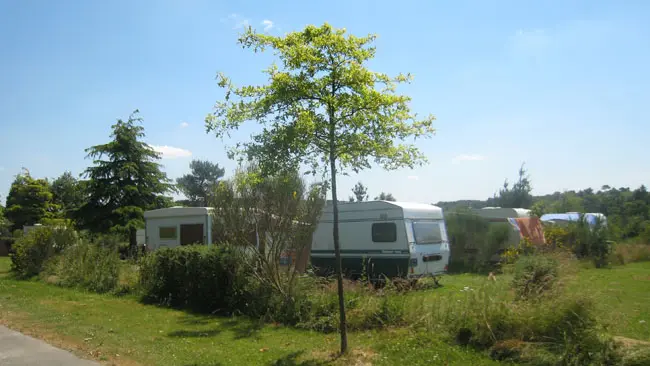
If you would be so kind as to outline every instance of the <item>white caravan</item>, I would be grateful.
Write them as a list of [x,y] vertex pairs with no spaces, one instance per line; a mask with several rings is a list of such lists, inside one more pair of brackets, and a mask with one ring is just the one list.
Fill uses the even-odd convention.
[[[406,277],[415,278],[430,275],[435,276],[443,274],[447,271],[450,254],[449,243],[442,209],[433,205],[414,203],[378,201],[347,203],[339,203],[339,236],[343,269],[347,276],[358,277],[365,272],[370,278],[393,277]],[[336,268],[333,238],[333,219],[332,206],[328,205],[323,211],[313,237],[311,251],[311,263],[318,273],[323,274],[331,273]]]

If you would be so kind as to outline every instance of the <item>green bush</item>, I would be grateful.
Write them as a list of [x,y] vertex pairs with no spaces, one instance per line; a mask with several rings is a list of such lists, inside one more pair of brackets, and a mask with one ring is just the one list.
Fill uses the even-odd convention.
[[522,256],[516,262],[514,268],[514,277],[512,282],[512,286],[518,299],[527,299],[536,298],[548,291],[552,289],[558,278],[559,263],[553,258],[544,256],[531,255],[533,256]]
[[589,258],[593,260],[596,267],[602,267],[607,265],[609,256],[612,248],[607,227],[598,221],[595,226],[590,227],[585,220],[580,219],[578,222],[569,224],[569,231],[571,234],[572,248],[576,256],[580,258]]
[[63,286],[70,287],[80,287],[94,292],[103,293],[112,291],[117,287],[120,274],[120,269],[121,263],[116,249],[112,248],[102,247],[96,244],[83,242],[66,248],[61,255],[52,259],[52,264],[48,266],[47,274],[56,276],[56,283]]
[[141,259],[140,277],[140,285],[144,301],[176,307],[187,308],[195,311],[208,312],[226,312],[231,313],[237,311],[245,314],[254,313],[258,310],[254,303],[255,299],[252,295],[258,290],[251,282],[250,276],[246,276],[240,255],[234,250],[226,246],[210,247],[198,245],[159,249]]
[[60,253],[66,248],[78,242],[78,235],[74,230],[66,228],[46,227],[48,226],[31,230],[28,234],[17,238],[12,248],[14,252],[11,257],[12,263],[12,269],[19,278],[28,278],[39,274],[42,270],[44,265],[48,259]]

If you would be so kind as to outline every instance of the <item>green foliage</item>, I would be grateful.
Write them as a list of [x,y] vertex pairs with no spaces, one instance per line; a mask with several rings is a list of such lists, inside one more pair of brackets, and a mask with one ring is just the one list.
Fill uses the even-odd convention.
[[[614,188],[603,186],[598,192],[590,188],[578,191],[557,192],[547,195],[533,197],[532,214],[538,217],[547,213],[579,212],[586,213],[603,213],[607,218],[607,225],[613,238],[617,240],[624,240],[637,237],[645,243],[650,243],[650,195],[645,186],[632,190],[626,187]],[[471,206],[477,208],[488,206],[501,205],[496,197],[483,201],[470,201],[440,202],[436,204],[447,211],[459,206],[464,207]],[[502,205],[502,207],[511,207]]]
[[598,267],[607,266],[608,260],[611,250],[611,244],[607,228],[602,222],[597,222],[595,226],[590,227],[588,223],[581,218],[578,222],[569,224],[569,228],[571,247],[575,255],[579,258],[590,258],[594,260],[594,264]]
[[322,171],[323,163],[335,162],[341,171],[348,169],[358,170],[370,167],[372,160],[385,168],[417,165],[427,158],[412,145],[395,145],[396,141],[413,137],[428,137],[434,132],[432,126],[433,116],[418,121],[407,105],[411,98],[395,94],[397,84],[410,81],[410,74],[393,77],[367,69],[364,64],[375,56],[375,49],[371,44],[377,36],[358,37],[346,34],[345,29],[336,29],[327,24],[318,27],[309,24],[303,31],[289,33],[281,37],[257,33],[249,28],[239,39],[240,44],[255,51],[273,50],[280,61],[280,67],[274,64],[265,71],[268,76],[268,85],[235,87],[225,75],[218,75],[219,86],[226,89],[225,99],[216,103],[213,113],[206,118],[206,127],[221,137],[249,120],[267,127],[250,142],[240,145],[250,158],[255,158],[264,172],[279,171],[289,166],[294,167],[301,163],[311,167],[316,171]]
[[57,207],[53,202],[53,198],[49,184],[46,179],[35,179],[31,177],[28,171],[23,174],[17,175],[11,186],[7,199],[7,206],[5,210],[5,215],[7,219],[13,223],[12,230],[21,229],[26,225],[32,225],[38,223],[44,218],[49,218],[54,217]]
[[380,196],[375,197],[375,200],[390,201],[394,202],[395,201],[396,201],[395,197],[390,193],[381,192],[379,195]]
[[504,247],[509,241],[513,231],[512,226],[508,223],[503,223],[501,222],[489,224],[488,229],[486,236],[487,248],[487,254],[492,255],[498,252],[498,250],[503,249]]
[[60,212],[59,216],[63,218],[72,219],[74,218],[78,209],[83,206],[86,200],[86,193],[85,188],[87,182],[80,181],[73,176],[70,172],[67,171],[59,177],[52,181],[51,188],[53,203],[56,204]]
[[510,240],[512,229],[510,225],[506,223],[490,223],[485,219],[472,213],[465,209],[457,209],[456,211],[446,214],[445,220],[450,243],[451,254],[450,261],[450,271],[454,272],[463,271],[481,271],[486,269],[492,267],[491,263],[493,256],[497,254],[499,250],[504,248],[505,244]]
[[366,187],[360,182],[359,182],[353,187],[352,192],[354,196],[355,197],[350,197],[349,200],[351,202],[361,202],[366,201],[368,200],[367,187]]
[[514,269],[514,276],[512,286],[518,299],[533,299],[538,298],[552,290],[557,281],[559,264],[555,259],[545,256],[540,256],[534,255],[532,256],[522,256],[516,261]]
[[12,262],[12,270],[20,278],[28,278],[39,274],[47,260],[60,253],[66,248],[75,244],[78,242],[78,234],[73,230],[68,228],[46,227],[42,227],[30,231],[28,234],[17,239],[13,245],[14,253],[11,258]]
[[144,210],[158,208],[167,201],[162,195],[173,188],[157,160],[161,157],[153,148],[141,140],[145,136],[143,127],[138,125],[142,120],[135,115],[139,112],[136,110],[127,121],[119,120],[112,127],[112,141],[106,144],[93,146],[87,149],[88,157],[93,159],[94,166],[87,168],[84,173],[87,178],[88,201],[79,211],[78,218],[82,226],[96,232],[116,231],[130,235],[130,245],[135,248],[135,230],[144,226],[143,215]]
[[178,189],[184,194],[187,199],[188,206],[201,206],[205,207],[209,204],[210,198],[216,188],[218,182],[224,175],[225,170],[217,164],[208,161],[196,160],[192,160],[190,164],[191,173],[179,177],[176,181]]
[[506,283],[490,283],[474,288],[465,287],[460,296],[450,294],[431,304],[432,310],[418,309],[418,317],[429,332],[444,333],[449,340],[461,345],[468,345],[480,350],[490,350],[490,354],[495,360],[521,362],[527,364],[551,365],[614,364],[617,358],[610,340],[600,336],[601,330],[595,314],[595,304],[590,298],[575,292],[556,292],[554,296],[541,297],[531,301],[512,301]]
[[165,248],[157,250],[142,259],[140,273],[140,285],[145,301],[177,307],[206,312],[231,312],[237,310],[245,313],[248,306],[247,287],[250,276],[244,272],[243,263],[237,252],[225,246],[214,247],[200,246],[183,246],[185,247]]
[[599,212],[607,215],[607,225],[614,239],[621,240],[638,237],[650,244],[650,229],[648,229],[650,222],[650,195],[644,185],[634,190],[624,187],[616,189],[604,185],[601,190],[595,192],[590,188],[578,191],[557,192],[553,194],[534,198],[537,202],[541,202],[546,206],[545,212]]
[[[312,236],[324,204],[324,193],[323,185],[318,183],[308,186],[297,171],[286,171],[271,175],[262,176],[261,172],[257,166],[251,165],[245,169],[239,170],[232,179],[221,182],[214,195],[213,204],[218,215],[213,220],[213,237],[216,242],[227,242],[244,249],[250,256],[246,263],[251,273],[259,282],[272,289],[288,299],[294,295],[298,274],[303,271],[308,258]],[[293,259],[289,264],[282,264],[281,259],[289,254]]]
[[493,198],[487,200],[488,206],[495,206],[507,208],[530,208],[533,203],[533,198],[531,194],[532,188],[531,183],[523,164],[522,164],[518,173],[518,181],[510,188],[508,181],[506,180],[499,192],[500,193]]
[[0,240],[5,239],[11,238],[11,229],[13,225],[12,224],[5,216],[5,211],[4,207],[0,204]]
[[118,283],[120,268],[120,260],[116,249],[105,247],[95,244],[82,241],[79,243],[71,246],[65,249],[60,256],[53,258],[47,266],[46,276],[57,276],[56,283],[63,286],[70,287],[80,287],[94,292],[101,293],[113,291],[117,287]]
[[[314,172],[329,173],[334,211],[334,233],[338,232],[336,171],[369,169],[373,163],[386,168],[413,167],[425,162],[426,158],[414,145],[400,143],[406,139],[432,136],[434,116],[419,120],[409,109],[410,98],[396,94],[397,85],[410,80],[410,75],[391,76],[369,70],[366,65],[375,55],[375,49],[371,44],[377,36],[358,37],[346,34],[346,29],[336,29],[325,23],[319,27],[310,25],[301,31],[288,33],[283,36],[257,33],[250,28],[238,39],[241,45],[256,52],[271,48],[280,61],[281,67],[274,63],[267,69],[268,81],[266,85],[237,87],[223,74],[218,75],[218,85],[226,90],[225,99],[216,103],[213,113],[206,117],[206,128],[221,138],[248,120],[263,126],[262,131],[252,137],[252,141],[237,145],[231,153],[257,161],[264,174],[307,166]],[[344,354],[347,348],[342,273],[340,266],[337,271],[341,320],[341,350]],[[338,235],[334,234],[335,251],[340,257],[340,245]]]

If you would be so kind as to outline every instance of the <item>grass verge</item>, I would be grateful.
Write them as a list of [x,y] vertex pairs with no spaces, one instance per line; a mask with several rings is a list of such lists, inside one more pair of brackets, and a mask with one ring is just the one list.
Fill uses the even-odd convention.
[[[8,258],[0,258],[0,322],[14,329],[47,341],[56,346],[71,350],[83,357],[101,360],[107,364],[124,365],[369,365],[391,365],[407,362],[413,365],[447,364],[452,365],[496,365],[487,355],[445,343],[435,335],[418,332],[406,328],[380,331],[350,333],[351,354],[345,357],[336,359],[332,357],[338,347],[337,333],[327,334],[259,323],[243,318],[228,318],[200,315],[159,307],[143,305],[128,296],[120,298],[53,286],[34,281],[20,281],[10,278]],[[470,276],[458,276],[458,278],[449,277],[444,292],[457,291],[467,284],[480,279]]]

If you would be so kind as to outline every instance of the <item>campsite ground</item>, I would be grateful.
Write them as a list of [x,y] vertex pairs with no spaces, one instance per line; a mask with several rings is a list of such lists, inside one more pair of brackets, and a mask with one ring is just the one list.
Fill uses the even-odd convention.
[[[386,365],[406,362],[410,364],[463,364],[484,365],[495,364],[486,355],[445,343],[435,335],[418,333],[405,329],[394,329],[377,332],[352,332],[350,343],[355,351],[345,359],[331,359],[338,346],[337,334],[323,334],[280,326],[262,325],[243,318],[227,318],[190,314],[186,312],[140,304],[135,298],[101,295],[61,288],[35,281],[19,281],[9,278],[9,258],[0,258],[0,323],[18,331],[43,339],[56,346],[71,350],[82,356],[120,365],[153,364],[160,365],[240,365],[256,364],[301,365],[332,364]],[[581,269],[573,285],[577,290],[595,293],[599,297],[598,309],[611,334],[650,342],[650,261],[607,269]],[[413,301],[423,301],[446,292],[459,292],[465,287],[477,286],[486,280],[483,276],[469,275],[446,276],[443,288],[413,293]]]

